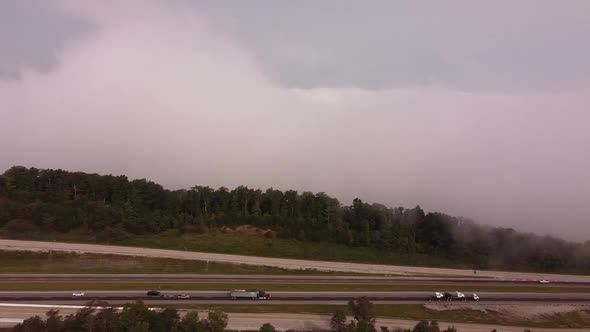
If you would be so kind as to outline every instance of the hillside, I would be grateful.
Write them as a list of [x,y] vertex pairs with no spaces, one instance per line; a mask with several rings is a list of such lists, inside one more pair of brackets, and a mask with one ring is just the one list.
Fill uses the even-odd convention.
[[400,207],[391,208],[378,204],[369,204],[355,198],[350,207],[323,193],[253,189],[242,186],[233,189],[196,186],[186,190],[167,191],[160,185],[144,179],[131,181],[125,176],[100,175],[60,170],[45,170],[15,166],[0,176],[0,235],[7,237],[33,239],[64,239],[105,243],[138,244],[150,242],[157,246],[174,246],[175,238],[184,242],[191,238],[200,239],[197,243],[207,243],[208,237],[223,246],[205,245],[215,251],[261,254],[266,250],[268,256],[286,255],[293,257],[301,256],[299,251],[288,252],[287,245],[320,259],[367,261],[378,261],[382,263],[404,263],[435,266],[459,266],[481,269],[490,268],[549,272],[590,273],[590,243],[582,244],[567,242],[559,239],[520,233],[510,229],[482,226],[468,220],[434,212],[427,213],[418,206],[410,209]]

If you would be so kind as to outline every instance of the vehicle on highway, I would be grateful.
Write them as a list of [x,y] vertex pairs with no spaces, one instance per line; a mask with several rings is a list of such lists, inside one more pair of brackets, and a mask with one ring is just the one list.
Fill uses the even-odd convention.
[[443,294],[439,292],[435,292],[434,295],[428,298],[429,301],[438,300],[436,301],[441,301],[443,297]]
[[256,291],[238,290],[234,290],[230,292],[229,292],[228,296],[232,299],[241,299],[266,300],[270,299],[271,295],[263,291]]
[[462,293],[458,291],[456,291],[456,296],[454,298],[455,300],[462,301],[466,301],[466,299],[465,294]]
[[81,297],[85,296],[85,293],[80,291],[75,291],[77,292],[72,293],[72,296],[77,297]]
[[155,297],[156,296],[161,296],[161,293],[159,291],[153,290],[151,290],[147,292],[147,296]]
[[544,280],[540,280],[539,283],[544,283],[542,284],[550,283],[550,281],[548,280],[542,279]]
[[472,300],[475,301],[479,301],[480,298],[477,294],[473,293],[471,297]]
[[439,292],[435,292],[434,295],[428,298],[429,301],[452,301],[453,297],[453,295],[452,294],[447,292],[443,293]]
[[178,297],[176,298],[181,299],[190,299],[190,295],[186,294],[180,294],[176,296]]

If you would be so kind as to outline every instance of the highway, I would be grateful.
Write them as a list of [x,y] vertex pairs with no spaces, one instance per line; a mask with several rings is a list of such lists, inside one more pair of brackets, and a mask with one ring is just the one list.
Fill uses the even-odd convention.
[[[0,292],[0,302],[53,303],[85,303],[92,300],[105,301],[116,303],[121,303],[142,300],[151,303],[208,303],[241,304],[245,303],[268,304],[302,304],[306,303],[325,304],[340,304],[364,295],[376,303],[426,303],[432,292],[272,292],[271,300],[230,300],[226,292],[218,291],[162,291],[162,294],[174,296],[182,293],[190,295],[190,299],[182,299],[155,297],[147,296],[145,291],[86,291],[84,297],[74,297],[71,292]],[[576,293],[543,294],[535,293],[513,293],[509,292],[503,293],[483,292],[478,294],[481,298],[480,302],[491,303],[567,303],[590,304],[590,294]]]
[[[328,271],[383,274],[390,274],[411,276],[422,275],[439,275],[461,277],[474,277],[473,270],[385,265],[353,263],[303,260],[221,254],[146,248],[86,244],[32,241],[10,240],[0,239],[0,250],[32,251],[39,252],[55,251],[84,253],[109,254],[130,256],[153,257],[203,261],[276,267],[290,269],[314,269],[320,271]],[[477,276],[492,278],[514,280],[535,280],[546,279],[556,282],[590,282],[590,276],[534,273],[481,270],[477,272]]]

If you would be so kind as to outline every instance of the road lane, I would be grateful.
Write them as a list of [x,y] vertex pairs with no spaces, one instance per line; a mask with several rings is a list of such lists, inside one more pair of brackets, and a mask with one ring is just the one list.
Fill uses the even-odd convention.
[[[191,299],[168,299],[160,297],[147,297],[146,292],[134,291],[91,291],[85,293],[85,297],[75,297],[69,292],[0,292],[0,302],[41,302],[64,303],[85,303],[92,300],[112,302],[116,300],[120,303],[141,300],[152,303],[252,303],[267,304],[290,303],[294,304],[301,303],[331,303],[343,303],[361,296],[365,296],[375,303],[426,303],[432,293],[428,292],[272,292],[272,300],[230,300],[227,292],[213,291],[167,291],[161,293],[173,296],[183,293],[190,295]],[[581,293],[542,294],[536,293],[484,293],[477,293],[481,298],[480,302],[509,303],[571,303],[590,304],[590,295]]]

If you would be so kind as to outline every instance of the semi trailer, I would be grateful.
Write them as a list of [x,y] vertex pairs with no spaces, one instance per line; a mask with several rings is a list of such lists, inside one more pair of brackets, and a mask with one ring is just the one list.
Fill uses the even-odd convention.
[[233,290],[228,294],[231,299],[251,299],[266,300],[270,299],[270,294],[267,293],[263,291],[259,291],[239,290]]

